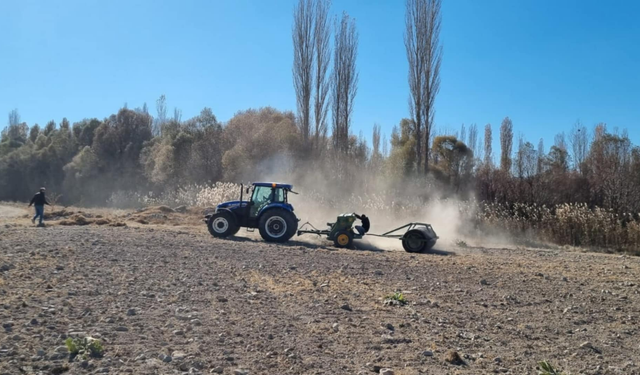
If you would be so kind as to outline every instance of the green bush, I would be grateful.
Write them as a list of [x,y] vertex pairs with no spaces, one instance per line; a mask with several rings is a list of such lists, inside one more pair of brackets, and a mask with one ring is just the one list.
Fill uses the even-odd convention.
[[385,303],[399,304],[403,305],[407,303],[407,302],[404,295],[403,294],[399,292],[395,292],[394,294],[386,296],[385,299]]
[[99,358],[103,356],[104,350],[102,345],[99,340],[88,337],[83,338],[75,338],[77,339],[68,338],[65,340],[65,344],[71,355],[75,357],[79,355],[84,359],[86,359],[90,357],[95,358]]

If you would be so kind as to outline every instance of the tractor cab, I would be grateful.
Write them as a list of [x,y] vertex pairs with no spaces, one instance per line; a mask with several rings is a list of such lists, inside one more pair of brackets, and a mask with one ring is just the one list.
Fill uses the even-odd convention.
[[[249,211],[249,217],[256,217],[267,207],[273,204],[286,205],[290,211],[293,211],[293,207],[288,203],[288,192],[292,191],[292,185],[273,183],[254,183],[250,199],[248,203]],[[246,193],[249,194],[249,187],[247,187]]]
[[[291,190],[293,185],[268,182],[257,182],[245,189],[241,184],[240,200],[222,203],[217,206],[215,213],[204,216],[210,232],[213,236],[223,238],[236,234],[241,227],[253,229],[258,228],[262,237],[267,241],[278,242],[283,242],[288,240],[296,233],[298,220],[293,212],[294,208],[288,201],[288,193],[297,194]],[[243,200],[243,194],[251,195],[248,201]]]

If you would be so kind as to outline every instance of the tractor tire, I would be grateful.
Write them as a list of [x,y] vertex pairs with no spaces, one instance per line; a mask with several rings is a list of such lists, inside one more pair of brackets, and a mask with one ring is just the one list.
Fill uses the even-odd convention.
[[353,233],[350,231],[338,231],[340,232],[336,233],[334,241],[334,245],[339,248],[351,248],[353,244]]
[[226,211],[221,211],[214,214],[209,218],[207,225],[209,231],[211,235],[217,238],[224,238],[235,235],[238,231],[241,228],[236,224],[235,219],[232,214]]
[[433,246],[429,244],[429,239],[421,230],[411,230],[406,232],[402,240],[402,245],[405,251],[411,253],[420,253],[429,250]]
[[282,243],[291,239],[297,231],[297,227],[298,221],[296,217],[292,212],[281,209],[271,209],[261,215],[259,222],[259,231],[263,239],[268,242],[273,242]]

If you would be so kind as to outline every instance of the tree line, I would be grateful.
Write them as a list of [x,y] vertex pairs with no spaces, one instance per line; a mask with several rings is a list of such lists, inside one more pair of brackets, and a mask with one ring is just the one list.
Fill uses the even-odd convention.
[[270,170],[285,169],[292,174],[319,173],[325,180],[357,186],[361,189],[374,188],[374,181],[387,179],[399,189],[409,181],[435,184],[449,195],[473,196],[481,200],[504,203],[525,203],[550,206],[578,202],[613,210],[619,214],[640,212],[640,148],[633,145],[625,131],[608,130],[605,124],[598,124],[591,130],[578,122],[568,133],[557,134],[554,144],[546,151],[542,139],[536,147],[521,136],[514,140],[513,122],[507,116],[499,127],[500,157],[493,156],[493,127],[487,123],[482,138],[476,125],[448,133],[435,129],[428,157],[431,172],[426,178],[416,171],[417,155],[414,134],[415,125],[412,119],[402,119],[388,138],[374,125],[370,145],[363,136],[349,135],[345,153],[328,135],[317,138],[325,146],[322,155],[307,161],[309,153],[296,114],[268,108],[242,110],[225,123],[220,123],[209,108],[204,108],[199,115],[184,121],[176,117],[162,121],[143,108],[123,109],[105,119],[86,119],[72,124],[65,118],[58,124],[52,121],[42,128],[37,124],[29,127],[14,109],[9,116],[9,124],[2,132],[0,143],[0,200],[26,200],[40,184],[60,193],[71,203],[102,204],[113,191],[159,191],[176,188],[182,184],[249,180]]

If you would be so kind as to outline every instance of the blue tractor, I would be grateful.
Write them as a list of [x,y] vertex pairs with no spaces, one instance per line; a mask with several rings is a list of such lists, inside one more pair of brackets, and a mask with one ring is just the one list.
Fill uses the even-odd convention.
[[294,213],[294,207],[288,203],[288,193],[298,194],[292,191],[292,185],[267,182],[252,183],[250,200],[243,201],[243,193],[249,194],[250,190],[241,185],[240,200],[222,203],[217,206],[215,212],[204,216],[209,231],[214,237],[223,238],[235,235],[241,227],[250,228],[258,228],[263,240],[270,242],[286,242],[296,234],[299,220]]

